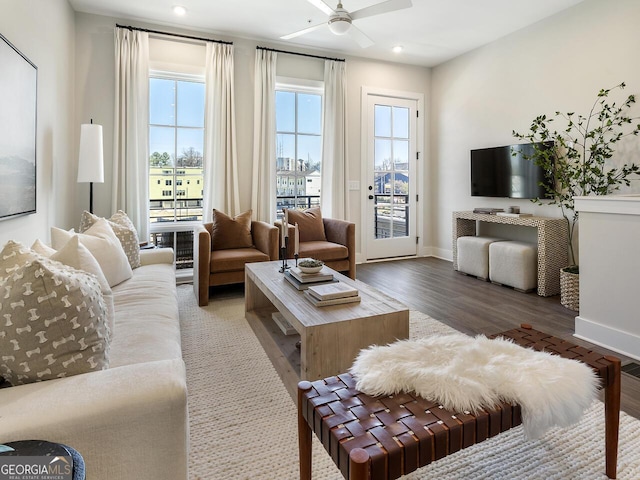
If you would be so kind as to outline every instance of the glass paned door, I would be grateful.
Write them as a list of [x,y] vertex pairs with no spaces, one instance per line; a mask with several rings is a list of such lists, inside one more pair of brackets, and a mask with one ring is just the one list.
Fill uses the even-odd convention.
[[415,169],[416,159],[416,101],[412,100],[368,95],[368,137],[367,141],[368,171],[368,184],[365,191],[367,206],[367,259],[415,255],[417,250],[415,221],[416,211]]

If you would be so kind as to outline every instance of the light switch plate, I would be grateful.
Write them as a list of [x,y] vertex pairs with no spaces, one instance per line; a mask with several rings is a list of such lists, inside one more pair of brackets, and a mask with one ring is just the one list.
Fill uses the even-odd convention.
[[354,180],[348,182],[349,191],[360,190],[360,181]]

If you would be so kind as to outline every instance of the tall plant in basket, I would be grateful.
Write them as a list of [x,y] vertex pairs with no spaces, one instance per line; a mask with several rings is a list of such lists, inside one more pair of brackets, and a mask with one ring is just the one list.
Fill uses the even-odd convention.
[[[640,124],[635,123],[639,117],[632,117],[629,112],[636,101],[635,95],[630,95],[620,104],[610,100],[610,94],[615,90],[621,90],[626,87],[624,82],[608,89],[601,89],[588,113],[584,115],[573,112],[563,113],[556,111],[554,116],[540,115],[532,121],[527,133],[512,132],[514,137],[534,143],[534,153],[525,157],[544,169],[544,173],[555,180],[548,184],[541,184],[550,200],[549,204],[558,205],[567,224],[568,232],[569,266],[562,270],[566,273],[579,274],[574,247],[576,246],[574,235],[579,213],[575,211],[574,196],[605,195],[617,190],[623,185],[630,186],[630,176],[640,173],[640,166],[634,162],[616,165],[611,162],[617,142],[630,135],[637,136],[640,131]],[[578,311],[577,301],[560,299],[563,305]],[[558,119],[567,124],[560,130],[553,129],[552,125]],[[543,142],[553,142],[553,148],[543,148],[539,144]],[[544,200],[537,198],[533,202],[542,205]]]

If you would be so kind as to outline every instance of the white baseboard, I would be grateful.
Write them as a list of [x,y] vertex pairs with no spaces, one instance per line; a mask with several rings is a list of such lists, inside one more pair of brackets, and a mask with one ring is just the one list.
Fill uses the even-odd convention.
[[575,337],[606,348],[635,359],[640,360],[640,336],[618,330],[609,326],[604,325],[577,315],[575,319]]

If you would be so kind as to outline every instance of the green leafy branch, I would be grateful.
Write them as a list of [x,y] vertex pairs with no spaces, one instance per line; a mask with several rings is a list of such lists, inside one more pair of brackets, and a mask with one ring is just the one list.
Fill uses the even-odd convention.
[[[589,112],[586,116],[556,111],[554,117],[538,116],[532,121],[528,132],[524,133],[513,132],[514,137],[534,144],[534,153],[525,157],[543,169],[547,177],[555,180],[550,184],[540,183],[551,203],[559,206],[568,225],[570,259],[571,265],[575,265],[575,257],[573,245],[575,227],[578,221],[578,212],[575,211],[574,196],[605,195],[616,191],[623,185],[630,186],[630,176],[640,172],[640,166],[634,163],[617,166],[612,166],[609,161],[613,157],[616,144],[626,137],[632,135],[637,136],[640,132],[640,124],[635,123],[639,117],[631,117],[628,112],[636,101],[635,96],[630,94],[619,106],[616,102],[609,103],[609,94],[616,89],[622,90],[626,86],[624,82],[609,89],[601,89]],[[551,125],[557,118],[566,121],[566,127],[561,130],[553,130]],[[552,149],[540,144],[546,142],[553,142]],[[544,204],[540,198],[531,200],[538,204]]]

